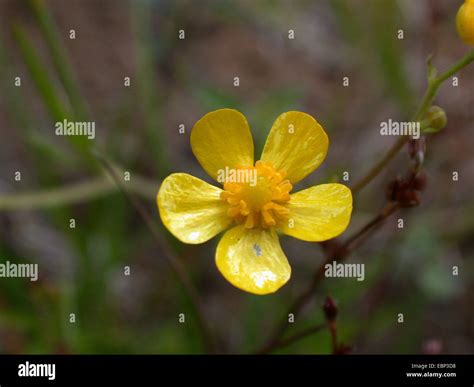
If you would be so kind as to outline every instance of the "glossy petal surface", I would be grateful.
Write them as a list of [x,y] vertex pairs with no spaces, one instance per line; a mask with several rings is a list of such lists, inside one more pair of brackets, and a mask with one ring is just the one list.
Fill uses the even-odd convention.
[[470,45],[474,45],[474,0],[470,0],[462,4],[457,14],[456,20],[456,24],[458,33],[461,38],[465,43]]
[[244,115],[237,110],[229,109],[221,109],[209,113],[202,117],[193,127],[190,140],[192,149],[194,154],[205,171],[213,178],[217,181],[218,171],[227,168],[236,168],[239,166],[252,166],[254,161],[254,150],[253,141],[249,126]]
[[219,242],[216,253],[216,265],[224,277],[233,285],[245,291],[256,294],[267,294],[275,292],[288,281],[291,275],[291,268],[284,253],[281,248],[277,234],[274,230],[248,229],[240,225],[227,231]]
[[205,242],[227,228],[231,222],[230,218],[227,214],[228,205],[219,198],[222,190],[207,183],[193,176],[183,173],[177,173],[169,176],[163,181],[157,196],[157,202],[161,218],[164,224],[173,235],[184,243],[196,244]]
[[286,177],[293,184],[301,180],[315,170],[322,162],[325,158],[327,153],[329,141],[325,132],[319,123],[311,116],[302,112],[291,111],[282,114],[277,118],[272,127],[266,142],[261,159],[262,161],[271,163],[276,170],[282,170],[286,172]]
[[322,241],[334,238],[343,232],[347,227],[349,223],[352,211],[352,194],[349,188],[341,184],[322,184],[301,191],[291,195],[291,198],[287,206],[290,211],[288,222],[285,222],[282,231],[286,234],[305,241]]

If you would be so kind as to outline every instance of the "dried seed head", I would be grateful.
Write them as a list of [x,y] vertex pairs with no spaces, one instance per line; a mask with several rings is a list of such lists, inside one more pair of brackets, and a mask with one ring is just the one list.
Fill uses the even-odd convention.
[[409,186],[404,187],[404,188],[399,190],[397,197],[397,201],[401,207],[413,207],[419,205],[420,201],[420,196],[418,191],[416,191]]
[[422,172],[419,172],[412,180],[412,187],[417,191],[423,191],[425,188],[427,184],[427,177],[426,173]]

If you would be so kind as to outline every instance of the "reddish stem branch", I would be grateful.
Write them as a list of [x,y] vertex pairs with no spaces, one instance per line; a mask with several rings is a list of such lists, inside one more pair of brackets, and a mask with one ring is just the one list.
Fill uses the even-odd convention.
[[[376,230],[385,220],[399,208],[398,204],[390,202],[383,209],[376,217],[369,222],[353,235],[342,245],[329,254],[322,264],[318,268],[310,284],[295,300],[285,315],[294,314],[298,314],[311,299],[321,280],[324,276],[325,270],[325,265],[330,263],[336,259],[341,261],[348,257],[353,250],[360,245],[371,232]],[[275,330],[268,340],[257,353],[270,352],[279,345],[281,338],[288,328],[288,324],[285,317],[277,326]]]
[[285,347],[293,343],[323,330],[328,326],[324,323],[301,331],[285,339],[282,339],[270,347],[262,347],[256,354],[266,354],[280,348]]
[[[457,62],[452,65],[449,69],[437,76],[429,77],[427,88],[418,108],[410,121],[420,121],[433,102],[440,87],[446,80],[474,61],[474,50],[473,49]],[[394,158],[408,141],[410,137],[404,136],[399,138],[383,156],[362,178],[353,185],[352,190],[354,194],[355,194],[364,188],[380,174],[388,163]]]
[[337,354],[338,353],[339,343],[338,345],[337,330],[336,321],[334,320],[328,323],[329,330],[331,334],[332,352],[333,354]]

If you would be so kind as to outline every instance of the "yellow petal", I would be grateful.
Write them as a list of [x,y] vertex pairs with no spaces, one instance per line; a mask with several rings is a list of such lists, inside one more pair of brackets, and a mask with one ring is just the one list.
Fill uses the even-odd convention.
[[342,233],[347,227],[350,220],[352,209],[352,194],[350,189],[344,185],[340,184],[323,184],[292,194],[287,206],[290,211],[288,220],[284,224],[282,231],[286,234],[305,241],[324,241],[335,237]]
[[202,243],[210,239],[220,232],[224,230],[229,226],[231,219],[227,214],[228,205],[219,198],[222,190],[207,183],[193,176],[183,173],[177,173],[169,176],[164,180],[159,190],[157,197],[157,202],[161,219],[166,228],[177,238],[185,243],[195,244]]
[[276,170],[283,170],[287,173],[286,178],[295,183],[301,180],[315,170],[322,162],[325,158],[327,153],[329,140],[324,130],[318,122],[311,116],[303,112],[291,111],[282,114],[277,118],[272,127],[266,142],[262,155],[261,160],[265,162],[270,162]]
[[291,275],[291,268],[284,253],[281,248],[277,234],[274,230],[253,229],[249,230],[240,225],[226,232],[218,244],[216,255],[216,264],[220,272],[231,284],[245,291],[259,295],[273,293],[286,283]]
[[229,109],[220,109],[207,114],[198,121],[193,127],[190,138],[191,146],[194,154],[203,168],[210,176],[217,181],[218,170],[225,170],[225,167],[232,168],[239,166],[252,166],[254,161],[254,147],[251,132],[245,116],[237,110]]
[[464,3],[459,9],[456,18],[456,22],[458,33],[461,38],[466,44],[470,45],[474,45],[474,0],[469,0]]

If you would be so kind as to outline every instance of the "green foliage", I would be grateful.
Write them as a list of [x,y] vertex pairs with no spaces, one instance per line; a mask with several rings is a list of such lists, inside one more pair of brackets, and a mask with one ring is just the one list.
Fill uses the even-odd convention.
[[[47,231],[57,233],[68,248],[63,254],[72,260],[72,278],[48,278],[35,284],[24,281],[0,281],[0,332],[20,338],[16,345],[0,342],[0,352],[48,353],[53,352],[93,353],[203,353],[207,347],[191,304],[172,272],[165,264],[164,252],[122,193],[108,190],[103,194],[93,196],[86,204],[63,205],[27,214],[11,214],[16,223],[41,219]],[[128,96],[118,101],[102,151],[134,170],[160,179],[182,166],[171,165],[170,154],[180,151],[180,160],[188,160],[184,150],[172,147],[166,105],[173,96],[170,84],[185,90],[197,111],[204,112],[228,106],[243,111],[251,124],[258,157],[274,119],[283,112],[313,106],[306,94],[313,84],[277,84],[248,97],[235,90],[230,91],[206,79],[193,79],[193,63],[178,60],[184,45],[176,45],[175,31],[183,25],[198,39],[210,39],[219,25],[253,30],[269,28],[264,22],[269,16],[288,11],[288,2],[258,2],[254,5],[237,2],[211,2],[202,21],[185,16],[186,8],[174,2],[133,1],[129,6],[136,70]],[[472,275],[472,268],[460,282],[451,275],[452,263],[444,258],[459,247],[432,227],[433,219],[418,214],[413,225],[399,234],[392,229],[387,238],[363,250],[349,262],[366,263],[366,278],[362,283],[351,279],[325,280],[306,309],[297,315],[286,336],[320,324],[324,321],[321,305],[327,293],[335,298],[341,310],[337,324],[339,339],[346,344],[398,338],[392,344],[393,352],[418,352],[423,334],[424,305],[447,302],[461,295]],[[16,20],[11,22],[15,47],[8,49],[0,43],[1,86],[5,91],[0,98],[28,160],[30,180],[15,190],[59,187],[74,181],[101,178],[102,172],[87,139],[73,136],[59,142],[51,134],[50,122],[66,119],[94,120],[69,57],[59,28],[45,2],[29,0],[28,7],[39,35],[34,38],[30,30]],[[212,331],[223,343],[226,350],[244,353],[254,351],[264,340],[285,313],[294,296],[312,280],[312,273],[320,262],[319,246],[313,244],[291,249],[288,257],[298,276],[277,294],[260,298],[238,292],[229,285],[215,282],[218,273],[213,264],[214,242],[200,246],[184,246],[159,225],[158,231],[172,253],[176,254],[199,289]],[[366,8],[348,0],[330,0],[335,24],[355,58],[353,64],[381,83],[378,87],[396,104],[403,115],[413,110],[414,88],[405,67],[407,56],[405,41],[394,38],[403,21],[397,0],[370,1]],[[281,353],[331,353],[329,330],[323,330],[276,352]],[[342,116],[354,96],[336,98],[321,109],[330,134],[344,130]],[[1,231],[0,256],[14,262],[35,261],[9,239],[9,233],[22,231],[4,226],[2,217],[0,224]],[[16,53],[25,67],[34,97],[11,85],[16,65],[11,52]],[[114,283],[121,279],[126,265],[139,277],[137,295],[115,289]],[[337,160],[329,169],[319,172],[318,182],[339,181],[346,166]],[[135,191],[150,199],[143,208],[153,219],[158,217],[153,195],[158,188],[149,184]],[[360,208],[374,208],[374,203],[357,196],[354,209],[354,224],[365,220]],[[227,306],[230,316],[212,309],[212,302]],[[402,326],[394,322],[402,310],[408,322]],[[310,0],[291,7],[304,9],[313,5]],[[186,324],[177,323],[179,313],[186,313]],[[431,65],[431,81],[440,83]],[[133,172],[131,184],[138,185],[139,176]],[[29,99],[41,100],[41,106],[31,106]],[[73,325],[69,321],[69,313],[75,313],[77,320]],[[69,229],[69,220],[76,219],[76,229]],[[44,43],[43,52],[36,46],[37,39]],[[155,24],[154,14],[166,15]],[[372,111],[362,111],[359,115],[370,115]],[[129,140],[136,140],[132,147],[127,147]],[[211,60],[221,60],[218,52]],[[308,75],[308,82],[318,82]],[[465,228],[472,231],[472,221]]]

